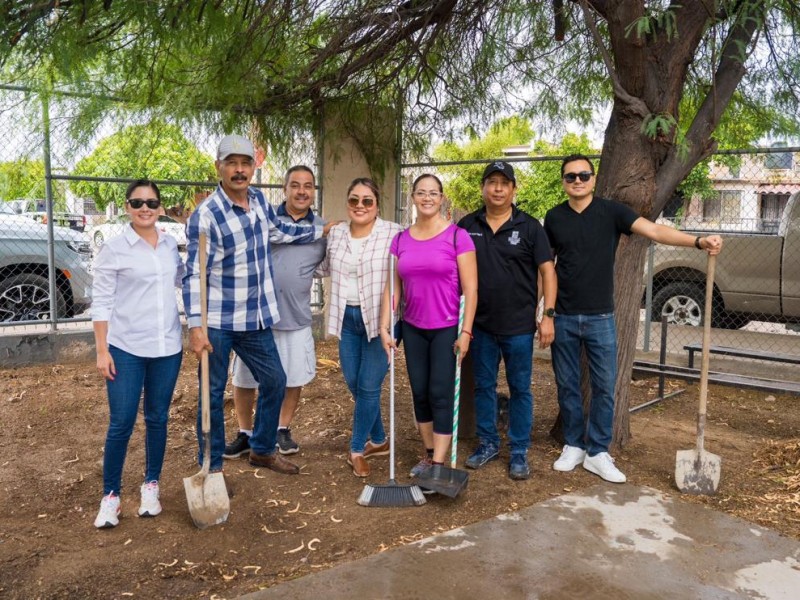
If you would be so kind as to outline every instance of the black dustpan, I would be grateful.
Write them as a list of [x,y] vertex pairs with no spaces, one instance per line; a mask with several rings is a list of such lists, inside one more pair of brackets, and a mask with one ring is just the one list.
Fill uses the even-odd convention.
[[417,484],[420,488],[433,491],[451,498],[457,497],[467,486],[470,474],[466,471],[448,467],[437,464],[426,470],[417,477]]

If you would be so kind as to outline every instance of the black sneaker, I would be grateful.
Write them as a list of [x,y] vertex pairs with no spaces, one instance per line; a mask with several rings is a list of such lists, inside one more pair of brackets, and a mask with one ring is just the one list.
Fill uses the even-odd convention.
[[522,454],[512,454],[510,459],[509,468],[509,478],[516,480],[527,480],[530,476],[530,469],[527,460],[526,455]]
[[276,445],[280,454],[287,455],[298,453],[300,449],[298,444],[291,438],[291,430],[288,428],[280,428],[277,433],[277,441]]
[[223,454],[223,458],[228,459],[238,458],[244,454],[250,454],[250,442],[249,444],[250,437],[244,432],[240,431],[235,439],[225,447]]
[[491,443],[485,443],[481,442],[477,449],[469,456],[465,463],[468,468],[477,469],[482,467],[487,463],[497,459],[499,455],[499,450],[497,446]]

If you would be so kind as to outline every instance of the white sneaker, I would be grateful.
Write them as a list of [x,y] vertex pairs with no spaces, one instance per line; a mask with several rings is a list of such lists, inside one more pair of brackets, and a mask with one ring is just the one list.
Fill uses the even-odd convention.
[[553,463],[553,469],[557,471],[566,472],[572,471],[577,466],[583,462],[586,456],[586,451],[580,448],[566,445],[563,448],[560,458]]
[[599,476],[605,480],[614,483],[622,483],[626,482],[626,476],[615,466],[613,458],[606,452],[602,452],[592,457],[587,455],[583,462],[583,468]]
[[102,498],[99,511],[94,523],[96,528],[111,528],[117,526],[119,522],[120,504],[120,499],[112,492]]
[[159,486],[157,481],[152,481],[141,485],[141,503],[137,513],[141,517],[155,517],[163,511],[159,499]]

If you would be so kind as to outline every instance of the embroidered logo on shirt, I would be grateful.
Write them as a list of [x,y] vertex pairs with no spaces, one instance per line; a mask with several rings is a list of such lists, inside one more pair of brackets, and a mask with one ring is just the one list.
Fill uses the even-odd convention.
[[519,244],[521,240],[518,230],[514,230],[508,240],[510,244],[515,246]]

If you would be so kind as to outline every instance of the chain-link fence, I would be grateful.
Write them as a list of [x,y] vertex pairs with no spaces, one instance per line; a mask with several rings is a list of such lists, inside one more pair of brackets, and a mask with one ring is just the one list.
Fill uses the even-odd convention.
[[[717,347],[712,368],[730,372],[750,372],[767,373],[765,359],[771,365],[800,363],[800,163],[800,148],[785,147],[751,151],[721,152],[695,170],[668,204],[658,221],[700,235],[720,234],[724,239],[724,250],[717,260],[712,313],[712,344]],[[707,255],[692,248],[678,248],[655,244],[650,249],[643,283],[638,348],[645,351],[658,351],[665,332],[667,363],[686,365],[690,359],[698,367],[702,335]],[[480,176],[489,158],[478,161],[407,163],[402,168],[402,202],[398,202],[397,220],[407,226],[415,219],[409,190],[414,179],[424,172],[434,173],[444,181],[446,193],[454,205],[472,210],[481,206]],[[502,159],[514,162],[518,181],[517,205],[541,220],[548,209],[565,200],[560,181],[560,157],[510,157]],[[448,206],[444,209],[456,220],[467,211]],[[784,370],[775,379],[794,378]],[[788,367],[793,370],[800,381],[800,368]],[[666,319],[667,327],[662,331],[662,318]]]
[[[164,206],[194,206],[217,186],[213,163],[216,143],[220,136],[201,127],[183,128],[165,122],[152,114],[126,110],[123,105],[106,100],[88,136],[78,120],[87,118],[85,99],[69,94],[51,96],[47,101],[27,89],[0,85],[0,287],[0,331],[31,332],[40,330],[45,323],[52,329],[68,323],[87,322],[90,318],[93,254],[104,241],[121,233],[128,219],[124,209],[124,191],[131,181],[146,176],[158,182]],[[285,170],[293,164],[305,164],[317,170],[317,148],[312,134],[296,142],[287,157],[266,156],[260,163],[253,181],[275,206],[283,201],[282,187]],[[175,237],[181,251],[186,247],[185,227],[164,214],[159,219],[159,228]],[[318,309],[322,301],[321,285],[316,284],[313,297]],[[317,194],[317,211],[320,207],[321,193]],[[182,309],[181,294],[177,291],[178,303]]]

